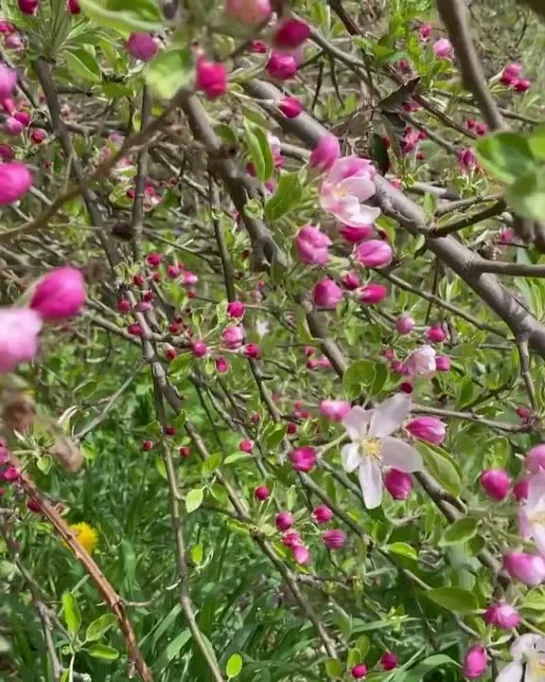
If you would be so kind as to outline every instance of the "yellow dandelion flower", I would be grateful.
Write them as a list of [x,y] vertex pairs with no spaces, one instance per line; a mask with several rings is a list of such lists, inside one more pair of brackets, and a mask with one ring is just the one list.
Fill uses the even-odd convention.
[[99,538],[97,530],[85,522],[81,522],[69,526],[69,529],[75,533],[77,542],[91,555],[97,546]]

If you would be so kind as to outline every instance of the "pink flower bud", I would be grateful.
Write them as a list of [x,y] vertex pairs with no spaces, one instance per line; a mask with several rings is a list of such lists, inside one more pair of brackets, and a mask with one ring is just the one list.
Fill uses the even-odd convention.
[[321,136],[316,146],[312,152],[309,161],[309,167],[321,173],[329,170],[341,155],[340,144],[338,138],[329,132]]
[[226,11],[229,16],[240,23],[246,26],[254,26],[262,23],[266,21],[272,12],[270,0],[226,0]]
[[150,252],[146,257],[146,262],[149,266],[153,268],[157,268],[160,265],[162,258],[161,254],[156,252]]
[[0,164],[0,206],[4,206],[16,202],[28,191],[33,182],[31,173],[22,162],[15,162]]
[[436,370],[442,372],[449,372],[451,365],[450,357],[441,355],[436,357]]
[[298,545],[293,548],[293,554],[295,561],[299,564],[304,565],[310,563],[310,554],[309,549],[301,545]]
[[480,122],[477,122],[475,126],[475,131],[477,135],[481,136],[485,135],[487,131],[487,127],[484,123]]
[[526,469],[528,472],[533,474],[538,472],[541,469],[545,469],[545,444],[541,444],[536,446],[529,450],[526,456],[525,463]]
[[197,275],[190,271],[187,270],[182,273],[182,276],[181,281],[184,286],[189,286],[187,287],[193,286],[198,282],[198,278]]
[[511,578],[518,580],[530,586],[536,586],[542,583],[545,578],[545,560],[541,555],[537,555],[521,552],[511,551],[504,555],[503,566]]
[[446,338],[446,333],[441,325],[433,325],[428,328],[426,332],[426,336],[429,341],[433,343],[438,343],[443,342]]
[[258,40],[250,40],[248,44],[248,51],[257,54],[266,54],[268,50],[268,46],[264,41]]
[[245,307],[243,302],[238,301],[230,301],[227,306],[227,312],[228,316],[232,318],[241,319],[244,315],[245,311]]
[[216,371],[221,374],[226,373],[229,369],[229,365],[227,359],[222,356],[218,356],[215,361]]
[[1,466],[5,465],[8,461],[10,457],[10,453],[4,445],[0,445],[0,466]]
[[408,498],[412,491],[413,487],[412,477],[408,474],[396,469],[389,469],[383,479],[385,487],[393,498],[397,500],[404,500]]
[[4,44],[6,48],[13,50],[18,50],[23,49],[24,45],[23,41],[19,35],[14,33],[8,36],[5,40]]
[[380,659],[380,663],[383,670],[387,671],[391,671],[397,667],[399,663],[397,655],[392,652],[387,651],[382,654]]
[[295,470],[303,472],[310,472],[314,467],[317,460],[317,454],[314,448],[310,446],[304,446],[292,451],[289,455],[290,459]]
[[79,2],[79,0],[68,0],[68,8],[71,14],[76,15],[77,15],[81,13],[81,8]]
[[343,293],[340,287],[330,278],[324,278],[315,285],[313,292],[314,305],[328,309],[335,309],[342,299]]
[[239,449],[243,452],[250,454],[252,451],[254,446],[254,442],[251,440],[248,439],[241,441],[239,445]]
[[386,298],[388,294],[388,290],[385,286],[378,284],[370,283],[360,288],[356,291],[359,302],[366,304],[377,304]]
[[485,648],[480,645],[472,645],[467,651],[464,658],[463,669],[463,675],[469,679],[476,679],[482,676],[485,672],[487,668],[488,655]]
[[80,312],[84,305],[86,297],[84,277],[80,271],[72,267],[62,267],[52,270],[38,282],[33,292],[30,303],[30,307],[38,312],[44,320],[59,320],[75,316]]
[[309,265],[321,265],[326,264],[329,260],[328,248],[333,244],[328,236],[323,233],[317,228],[308,225],[301,228],[298,232],[295,238],[295,246],[299,260],[303,263]]
[[432,32],[432,28],[431,24],[427,23],[420,26],[418,33],[419,33],[420,37],[423,41],[425,41],[430,37]]
[[352,677],[355,679],[360,679],[364,678],[367,674],[367,667],[362,663],[356,665],[352,667],[350,672]]
[[24,125],[14,117],[8,117],[4,123],[4,131],[9,135],[15,137],[21,134],[24,129]]
[[434,54],[436,58],[442,59],[446,59],[450,58],[453,54],[453,47],[449,39],[445,38],[441,38],[435,42],[432,49]]
[[16,482],[19,478],[19,473],[15,466],[10,466],[2,472],[2,479],[6,482],[11,483]]
[[257,500],[262,502],[266,500],[270,497],[270,492],[267,486],[263,485],[257,487],[254,492],[255,496]]
[[207,355],[208,351],[208,347],[206,343],[202,341],[194,341],[191,345],[192,354],[197,358],[201,358]]
[[403,315],[397,320],[396,325],[396,329],[399,334],[404,335],[411,333],[415,327],[415,321],[411,316],[407,315]]
[[523,501],[527,499],[529,494],[529,479],[523,478],[514,483],[513,488],[513,494],[517,502]]
[[9,97],[10,97],[17,82],[17,73],[15,70],[11,69],[4,64],[0,62],[0,100],[4,100]]
[[521,93],[527,92],[530,89],[531,85],[531,81],[528,79],[519,79],[515,81],[513,86],[515,91]]
[[36,144],[40,144],[47,138],[47,134],[45,130],[38,128],[36,128],[31,132],[30,137],[31,141]]
[[355,256],[358,262],[365,267],[376,268],[380,268],[385,267],[390,264],[393,258],[393,253],[392,249],[388,243],[380,239],[372,239],[358,245],[355,250]]
[[458,160],[461,170],[467,170],[474,167],[477,159],[475,153],[472,148],[468,148],[462,149],[458,154]]
[[317,524],[327,524],[332,519],[334,515],[332,510],[324,504],[318,506],[313,510],[312,515],[314,519]]
[[223,64],[218,62],[214,62],[208,59],[204,56],[200,56],[197,62],[196,69],[196,85],[197,89],[203,92],[208,99],[215,99],[223,95],[227,89],[228,76],[227,67]]
[[14,30],[14,29],[13,25],[8,22],[4,20],[0,20],[0,34],[7,35],[11,34]]
[[342,285],[348,290],[353,291],[361,287],[361,281],[358,275],[354,271],[349,271],[342,276],[341,281]]
[[344,400],[322,400],[320,404],[320,413],[324,416],[333,421],[340,422],[350,410],[351,406],[349,402]]
[[261,351],[258,345],[254,343],[249,343],[244,345],[242,349],[243,354],[248,358],[254,359],[258,359],[261,355]]
[[343,547],[346,541],[346,534],[340,529],[333,529],[325,531],[322,535],[322,540],[328,549],[333,550],[337,550]]
[[239,349],[242,345],[244,340],[244,329],[240,326],[236,326],[234,327],[227,327],[223,332],[221,336],[222,343],[224,347],[230,350],[235,350]]
[[342,225],[339,229],[339,233],[347,242],[357,244],[367,239],[373,234],[373,228],[370,224],[369,226],[355,227],[347,225]]
[[522,65],[518,63],[510,63],[504,68],[502,73],[513,78],[517,78],[521,74],[522,70]]
[[276,515],[275,520],[275,525],[278,531],[282,532],[286,531],[291,528],[294,522],[293,516],[288,512],[281,512]]
[[31,117],[28,111],[24,110],[20,111],[18,111],[13,114],[13,118],[17,119],[24,127],[26,127],[30,124],[31,118]]
[[18,4],[20,11],[24,14],[29,15],[33,15],[37,11],[38,5],[38,0],[18,0]]
[[31,512],[36,513],[41,513],[41,508],[38,502],[37,503],[34,499],[30,499],[27,503],[27,507]]
[[511,483],[511,480],[507,472],[501,469],[489,469],[482,472],[480,478],[480,482],[483,489],[490,498],[496,501],[502,501],[507,497]]
[[411,353],[405,363],[410,374],[423,376],[428,378],[434,375],[436,368],[436,352],[430,345],[424,345]]
[[127,328],[127,332],[131,335],[136,336],[142,336],[143,332],[143,330],[139,323],[131,323],[133,324],[129,324]]
[[13,149],[10,145],[6,144],[0,144],[0,161],[11,161],[15,157],[15,153]]
[[299,546],[301,542],[301,538],[299,534],[295,531],[291,531],[286,533],[282,537],[282,543],[287,547],[293,549],[298,546]]
[[446,428],[444,423],[438,418],[431,416],[427,417],[425,416],[414,419],[407,424],[405,428],[410,434],[416,438],[438,445],[442,443],[446,436]]
[[288,80],[293,77],[297,71],[298,67],[296,59],[292,55],[282,54],[278,52],[273,52],[270,56],[265,68],[270,78],[280,81]]
[[124,314],[128,313],[131,309],[131,305],[128,299],[119,299],[117,303],[117,308],[120,313]]
[[301,104],[300,100],[295,97],[291,96],[286,96],[281,99],[277,104],[278,109],[283,113],[286,118],[291,119],[296,118],[301,113],[303,109],[303,105]]
[[38,352],[38,334],[42,326],[42,320],[36,311],[26,308],[0,308],[0,373],[12,372],[20,363],[32,361]]
[[483,617],[486,623],[502,629],[512,629],[518,627],[521,619],[519,613],[515,607],[503,601],[496,604],[492,604],[486,611]]
[[310,29],[307,23],[298,19],[290,18],[281,23],[275,31],[272,38],[273,45],[276,49],[285,50],[294,50],[303,44],[310,37]]
[[128,37],[127,46],[128,50],[133,57],[142,61],[147,62],[152,60],[158,52],[159,46],[156,40],[148,33],[133,33]]

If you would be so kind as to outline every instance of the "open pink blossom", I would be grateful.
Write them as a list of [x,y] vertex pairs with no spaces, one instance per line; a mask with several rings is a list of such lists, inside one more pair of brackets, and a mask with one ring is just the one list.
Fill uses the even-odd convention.
[[379,208],[368,206],[363,203],[372,197],[375,193],[375,186],[372,180],[377,172],[370,161],[353,156],[340,158],[333,164],[320,188],[320,204],[322,209],[330,213],[347,226],[362,227],[371,225],[379,216],[381,212]]
[[346,471],[350,473],[358,469],[358,473],[365,506],[370,509],[380,506],[383,492],[382,468],[387,465],[406,473],[422,470],[422,460],[417,450],[407,443],[391,436],[401,425],[410,413],[411,403],[408,397],[402,394],[396,394],[373,409],[366,410],[359,406],[353,407],[342,422],[352,442],[342,448],[341,452],[343,465]]
[[42,326],[41,316],[36,311],[26,308],[0,308],[0,373],[12,372],[21,362],[27,362],[33,359],[38,352],[38,334]]
[[521,504],[519,515],[519,525],[521,536],[525,538],[532,537],[538,550],[542,555],[545,554],[545,470],[539,469],[529,480],[527,500]]
[[430,345],[424,345],[411,353],[407,359],[406,364],[408,370],[411,375],[417,375],[425,377],[432,377],[436,371],[436,352]]
[[503,668],[500,673],[496,678],[496,682],[543,682],[545,671],[545,637],[537,634],[524,634],[515,640],[510,649],[511,656],[513,657],[513,661]]

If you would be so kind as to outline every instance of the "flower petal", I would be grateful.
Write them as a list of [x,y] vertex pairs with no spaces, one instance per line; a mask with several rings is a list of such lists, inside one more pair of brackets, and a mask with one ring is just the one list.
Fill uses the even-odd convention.
[[527,504],[530,516],[545,495],[545,471],[540,469],[529,479],[529,490]]
[[516,661],[507,665],[499,674],[496,678],[496,682],[521,682],[523,678],[524,670],[522,663]]
[[364,437],[367,433],[373,410],[366,410],[359,406],[355,406],[346,415],[341,422],[352,440],[359,440]]
[[369,458],[364,458],[361,463],[358,472],[364,503],[367,509],[372,509],[380,506],[382,501],[383,486],[382,477],[382,472],[380,467],[376,462]]
[[343,467],[348,473],[352,473],[361,463],[361,459],[359,451],[359,445],[356,443],[351,443],[342,447],[341,452],[341,456]]
[[382,438],[381,445],[381,452],[383,463],[406,473],[410,473],[416,471],[421,471],[423,468],[422,458],[418,451],[411,445],[399,439],[391,437]]
[[532,526],[532,535],[536,546],[539,552],[543,555],[545,555],[545,525],[533,523]]
[[515,660],[520,660],[525,654],[529,652],[539,643],[544,639],[541,635],[528,633],[521,636],[514,642],[510,649],[511,654]]
[[365,205],[360,205],[358,211],[347,216],[342,221],[343,223],[352,227],[365,227],[370,224],[373,224],[380,215],[381,210],[377,208]]
[[409,398],[401,393],[397,394],[386,400],[374,409],[369,428],[369,436],[373,438],[382,438],[389,435],[399,428],[404,420],[408,417],[411,407],[411,402]]
[[372,180],[367,177],[356,177],[347,178],[339,183],[337,190],[339,194],[345,194],[354,196],[360,201],[365,201],[375,194],[375,186]]

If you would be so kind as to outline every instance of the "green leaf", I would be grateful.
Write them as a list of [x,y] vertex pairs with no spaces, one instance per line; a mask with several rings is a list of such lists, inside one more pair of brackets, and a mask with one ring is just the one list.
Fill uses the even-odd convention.
[[416,560],[418,557],[418,553],[412,546],[407,544],[403,542],[396,542],[386,546],[385,549],[390,552]]
[[[423,661],[411,669],[403,676],[399,680],[399,682],[422,682],[428,672],[445,665],[454,665],[458,667],[460,666],[455,660],[444,654],[437,654],[427,658]],[[398,682],[397,677],[395,682]]]
[[96,59],[84,49],[73,51],[68,51],[64,52],[64,57],[70,71],[76,76],[86,81],[93,83],[101,83],[102,79],[102,74]]
[[221,464],[222,457],[221,453],[212,453],[203,463],[202,468],[203,474],[207,476],[214,472]]
[[119,652],[115,648],[101,644],[95,642],[89,649],[89,654],[94,657],[112,661],[117,659],[119,656]]
[[249,125],[245,119],[244,124],[244,135],[249,152],[251,160],[255,168],[255,172],[258,179],[262,181],[266,180],[267,165],[259,139],[256,133],[257,129]]
[[470,591],[456,587],[440,587],[424,592],[427,598],[451,612],[465,614],[475,612],[479,607],[476,596]]
[[274,194],[267,202],[264,210],[265,216],[269,221],[277,220],[293,211],[301,202],[303,195],[303,189],[297,173],[284,173],[280,175],[278,185]]
[[203,501],[203,488],[196,488],[188,492],[186,496],[185,503],[187,512],[191,513],[198,509],[201,505]]
[[274,160],[267,136],[263,128],[257,127],[253,127],[253,132],[258,141],[265,167],[263,181],[267,181],[272,175],[274,171]]
[[169,363],[168,370],[170,377],[175,375],[177,379],[179,379],[189,374],[191,370],[193,362],[193,355],[189,353],[184,353],[177,356]]
[[545,176],[541,170],[528,173],[521,177],[508,188],[505,197],[509,205],[513,208],[515,212],[523,216],[537,220],[541,220],[545,214]]
[[528,143],[531,150],[535,157],[541,160],[545,160],[545,125],[540,125],[534,129],[528,139]]
[[351,364],[345,372],[342,379],[344,392],[347,399],[355,399],[363,393],[367,392],[374,383],[376,376],[376,363],[370,360],[360,360]]
[[242,459],[245,459],[249,461],[250,459],[247,453],[239,452],[238,452],[227,456],[222,464],[226,465],[230,464]]
[[478,522],[475,518],[469,517],[466,517],[459,519],[444,532],[441,543],[445,545],[453,544],[467,541],[476,534],[478,527]]
[[198,565],[202,563],[204,552],[202,544],[197,544],[191,548],[190,555],[193,562]]
[[81,626],[81,616],[77,602],[74,596],[69,592],[64,592],[62,596],[63,615],[68,630],[72,635],[76,635]]
[[104,614],[90,623],[86,630],[86,635],[85,637],[86,641],[95,641],[101,638],[109,629],[115,625],[116,619],[113,614]]
[[239,653],[235,653],[230,656],[227,662],[226,669],[226,673],[229,679],[231,679],[239,675],[242,669],[243,665],[243,660]]
[[428,470],[437,481],[446,491],[455,496],[460,494],[462,485],[459,473],[453,461],[448,453],[441,448],[419,441],[416,446],[423,458],[425,465]]
[[163,30],[163,23],[158,4],[153,0],[80,0],[80,4],[84,13],[100,25],[108,28],[112,28],[126,35],[134,31],[139,32],[149,32]]
[[365,659],[370,649],[370,639],[365,635],[360,635],[357,639],[354,646],[359,651],[361,660]]
[[[184,646],[191,638],[191,632],[188,628],[181,631],[168,645],[162,653],[155,664],[155,667],[160,670],[167,666],[179,653]],[[156,642],[160,638],[156,636]]]
[[341,677],[343,673],[343,669],[341,664],[338,659],[330,658],[325,661],[325,665],[327,676],[334,679]]
[[529,143],[523,135],[510,132],[501,132],[485,137],[479,141],[476,148],[479,160],[483,167],[500,180],[509,184],[514,183],[517,179],[530,172],[536,167],[536,161],[532,153]]
[[194,64],[192,53],[186,49],[171,49],[159,52],[153,60],[147,65],[145,73],[146,81],[152,90],[160,97],[165,99],[169,99],[182,87],[186,86],[190,81],[193,75],[194,69]]

